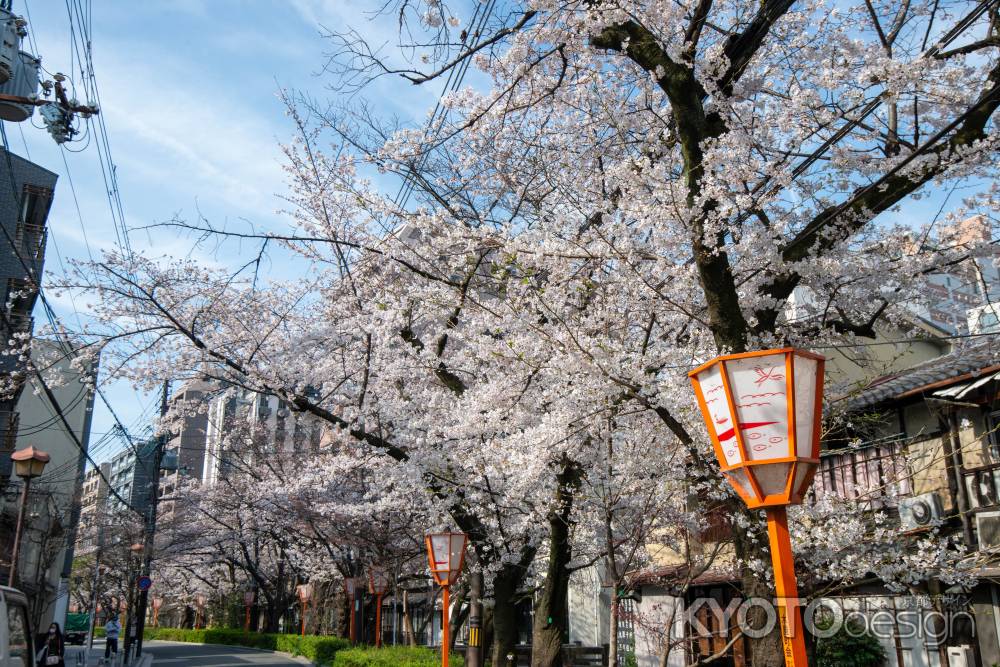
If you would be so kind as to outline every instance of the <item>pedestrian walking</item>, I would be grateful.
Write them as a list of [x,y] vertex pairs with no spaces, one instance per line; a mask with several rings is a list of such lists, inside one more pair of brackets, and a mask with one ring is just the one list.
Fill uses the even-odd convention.
[[109,659],[112,653],[117,657],[118,647],[118,640],[121,630],[121,625],[116,616],[112,617],[105,625],[106,640],[105,651],[105,660]]
[[50,626],[46,635],[42,649],[36,657],[36,664],[40,667],[65,667],[65,648],[64,639],[60,627],[58,623],[53,622]]

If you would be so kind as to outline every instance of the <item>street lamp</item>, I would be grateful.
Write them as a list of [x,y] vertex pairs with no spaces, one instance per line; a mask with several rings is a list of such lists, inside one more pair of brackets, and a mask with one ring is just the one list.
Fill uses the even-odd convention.
[[436,583],[442,587],[442,645],[441,650],[443,667],[448,667],[449,655],[449,622],[450,586],[456,582],[463,568],[467,539],[467,535],[463,533],[437,533],[426,535],[426,542],[431,573]]
[[718,357],[688,373],[723,474],[750,509],[763,508],[766,512],[786,663],[787,667],[807,667],[801,615],[795,604],[798,594],[787,521],[786,505],[800,503],[812,481],[819,459],[824,373],[824,357],[791,347]]
[[207,597],[203,594],[199,593],[194,598],[197,610],[196,617],[195,629],[199,629],[204,620],[203,616],[204,612],[204,608],[207,602]]
[[251,608],[255,601],[255,592],[253,588],[249,588],[244,591],[245,615],[245,633],[248,633],[251,619]]
[[370,593],[376,596],[376,631],[375,636],[376,644],[376,648],[381,647],[382,633],[382,628],[381,617],[383,597],[387,590],[389,585],[389,578],[388,573],[383,570],[375,569],[369,573],[369,589]]
[[304,637],[305,633],[307,607],[313,593],[313,586],[309,583],[305,583],[297,586],[296,591],[301,607],[301,636]]
[[153,619],[153,623],[154,627],[158,627],[158,618],[159,612],[162,606],[164,601],[162,597],[152,597]]
[[14,452],[11,456],[17,476],[21,477],[24,481],[19,507],[8,582],[8,586],[14,586],[17,569],[17,563],[23,526],[23,521],[31,480],[42,475],[44,469],[50,458],[49,454],[30,445],[28,448]]

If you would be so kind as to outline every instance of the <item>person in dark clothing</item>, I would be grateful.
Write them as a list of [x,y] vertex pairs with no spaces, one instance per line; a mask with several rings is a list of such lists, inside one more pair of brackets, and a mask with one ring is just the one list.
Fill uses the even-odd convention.
[[41,667],[65,667],[65,648],[64,639],[60,627],[58,623],[53,622],[50,626],[47,634],[44,640],[44,644],[39,656],[37,664]]

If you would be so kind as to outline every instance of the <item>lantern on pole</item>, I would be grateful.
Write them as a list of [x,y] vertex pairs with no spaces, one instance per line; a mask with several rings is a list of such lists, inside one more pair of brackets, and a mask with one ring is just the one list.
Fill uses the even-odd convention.
[[152,597],[153,623],[154,627],[158,627],[158,618],[159,612],[162,606],[164,601],[162,597]]
[[819,459],[825,360],[822,356],[790,348],[785,348],[718,357],[688,373],[723,474],[750,509],[763,508],[767,516],[786,663],[787,667],[807,667],[802,620],[796,605],[798,595],[785,506],[801,502],[812,481]]
[[383,598],[389,586],[389,577],[388,573],[380,569],[374,569],[369,574],[369,592],[376,597],[376,631],[375,636],[376,648],[381,647],[382,631],[381,615]]
[[296,591],[301,607],[301,636],[304,637],[305,633],[307,606],[312,597],[313,591],[313,586],[309,583],[297,585]]
[[437,533],[426,535],[426,542],[431,573],[434,579],[442,588],[442,643],[441,650],[443,667],[448,667],[449,653],[449,622],[450,586],[456,582],[463,568],[467,539],[467,535],[463,533]]
[[255,601],[255,591],[251,588],[247,588],[244,593],[245,615],[245,633],[248,633],[251,619],[251,608]]
[[208,598],[203,594],[198,593],[194,598],[197,611],[196,614],[196,618],[195,629],[199,629],[204,622],[204,608]]
[[49,454],[30,445],[28,448],[17,451],[9,456],[13,462],[16,474],[24,480],[19,506],[11,557],[7,586],[13,587],[16,582],[17,564],[29,491],[31,480],[42,475],[45,467],[50,460]]

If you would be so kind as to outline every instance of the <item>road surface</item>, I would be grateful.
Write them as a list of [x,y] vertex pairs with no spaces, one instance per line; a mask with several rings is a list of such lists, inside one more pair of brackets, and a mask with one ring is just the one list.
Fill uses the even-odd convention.
[[[144,642],[143,653],[149,652],[153,657],[153,667],[299,667],[310,664],[308,661],[270,652],[238,647],[181,643],[158,641]],[[87,662],[87,667],[96,667],[99,659],[103,654],[103,646],[96,643]],[[76,666],[76,653],[82,650],[77,647],[67,647],[67,667]]]

